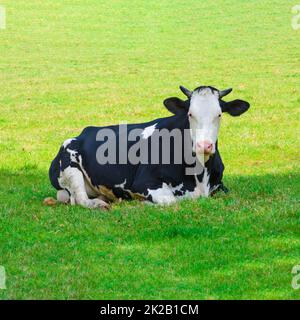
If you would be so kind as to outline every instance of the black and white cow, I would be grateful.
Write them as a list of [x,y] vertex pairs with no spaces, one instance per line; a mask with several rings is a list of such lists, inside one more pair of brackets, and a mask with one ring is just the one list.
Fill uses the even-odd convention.
[[[141,199],[160,204],[170,204],[181,198],[196,198],[200,196],[206,197],[218,190],[226,190],[222,182],[224,167],[217,146],[217,140],[222,114],[226,112],[233,116],[238,116],[247,111],[250,105],[247,101],[237,100],[226,102],[221,99],[233,90],[231,89],[221,91],[209,86],[201,86],[192,91],[180,86],[181,91],[188,97],[185,101],[175,97],[166,99],[163,104],[173,115],[169,117],[157,119],[146,123],[128,125],[125,133],[120,130],[120,125],[101,127],[86,127],[79,136],[65,141],[61,147],[58,154],[52,163],[49,172],[51,183],[57,190],[57,201],[67,203],[76,204],[89,208],[106,208],[109,202],[120,198],[125,199]],[[105,139],[98,139],[105,130],[114,133],[116,149],[112,150],[115,162],[100,163],[97,154],[106,143],[108,149],[114,144]],[[160,154],[153,163],[154,152],[163,153],[166,149],[160,136],[161,132],[165,131],[170,132],[175,129],[180,132],[184,138],[181,142],[170,139],[170,148],[166,151],[170,154],[169,162],[165,163]],[[118,149],[126,143],[125,152],[133,148],[139,141],[139,147],[137,154],[146,146],[148,147],[145,162],[120,161],[120,155],[124,160],[124,154]],[[182,148],[187,147],[181,155],[180,162],[175,156],[173,149],[177,143]],[[129,139],[130,135],[136,130],[140,129],[140,135],[135,139]],[[193,161],[187,162],[183,154],[185,151],[192,156]],[[196,169],[192,173],[187,174],[187,169]],[[151,149],[155,143],[157,148]],[[129,155],[125,155],[127,161]],[[183,134],[187,131],[188,135]]]

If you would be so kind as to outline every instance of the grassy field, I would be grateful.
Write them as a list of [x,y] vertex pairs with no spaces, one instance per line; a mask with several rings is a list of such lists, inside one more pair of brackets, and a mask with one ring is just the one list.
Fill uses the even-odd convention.
[[[32,0],[0,0],[0,5],[6,5],[8,27],[0,32],[0,265],[5,267],[7,275],[7,290],[0,290],[1,299],[57,298],[64,299],[178,298],[187,299],[282,299],[300,299],[300,291],[291,289],[292,267],[300,262],[300,198],[299,140],[300,70],[300,32],[291,28],[291,8],[297,1],[234,1],[164,1]],[[48,168],[60,145],[67,138],[75,136],[87,125],[103,125],[121,122],[141,122],[168,115],[162,104],[163,98],[180,94],[178,84],[193,88],[200,84],[213,85],[221,89],[231,86],[235,89],[229,99],[241,98],[251,103],[250,111],[238,119],[224,116],[218,145],[226,167],[224,182],[231,191],[228,195],[220,194],[214,198],[185,201],[169,207],[148,206],[134,202],[116,204],[108,213],[67,206],[46,207],[42,204],[44,197],[56,195],[48,180]]]

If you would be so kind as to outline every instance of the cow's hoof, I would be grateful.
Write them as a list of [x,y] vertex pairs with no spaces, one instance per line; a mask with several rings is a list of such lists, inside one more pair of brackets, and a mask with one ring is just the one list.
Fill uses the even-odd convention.
[[100,199],[96,198],[97,199],[90,199],[88,205],[89,208],[92,209],[108,210],[110,208],[109,204],[104,201]]

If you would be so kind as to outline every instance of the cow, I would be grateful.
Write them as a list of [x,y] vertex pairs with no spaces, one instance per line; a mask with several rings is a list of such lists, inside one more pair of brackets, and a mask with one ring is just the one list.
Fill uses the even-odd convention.
[[[163,205],[170,205],[179,199],[190,198],[207,197],[220,190],[228,191],[222,182],[224,167],[218,148],[218,135],[222,114],[227,113],[232,116],[239,116],[248,110],[250,106],[248,102],[241,100],[235,100],[226,102],[222,99],[231,92],[232,88],[222,91],[210,86],[201,86],[191,91],[180,85],[181,90],[186,97],[185,101],[175,96],[164,100],[164,106],[171,112],[172,116],[161,118],[145,123],[127,125],[124,131],[124,125],[116,125],[101,127],[86,127],[79,136],[66,140],[62,145],[57,155],[51,164],[49,171],[50,180],[57,193],[57,202],[76,204],[88,208],[107,209],[110,202],[121,199],[137,199]],[[171,133],[170,139],[165,141],[162,133]],[[130,158],[130,152],[136,156]],[[114,139],[110,140],[110,134]]]

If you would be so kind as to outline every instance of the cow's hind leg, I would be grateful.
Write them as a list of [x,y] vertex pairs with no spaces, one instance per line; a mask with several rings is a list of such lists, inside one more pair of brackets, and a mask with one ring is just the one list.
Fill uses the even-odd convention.
[[108,209],[108,204],[102,200],[97,198],[95,199],[89,199],[87,193],[85,186],[84,177],[82,173],[78,168],[74,167],[67,167],[61,174],[59,180],[60,186],[69,191],[70,195],[71,204],[78,204],[86,208],[95,209],[93,208]]

